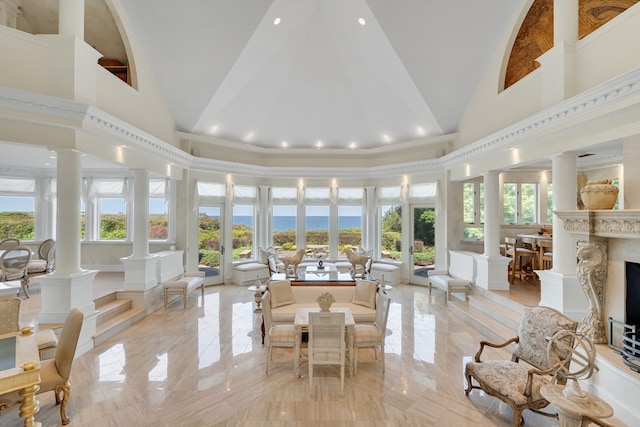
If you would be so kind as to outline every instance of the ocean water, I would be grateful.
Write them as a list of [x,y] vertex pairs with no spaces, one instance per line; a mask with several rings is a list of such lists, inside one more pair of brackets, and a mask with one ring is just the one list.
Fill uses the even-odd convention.
[[[296,228],[296,216],[274,216],[274,231],[295,230]],[[329,224],[329,217],[325,216],[307,216],[305,226],[307,230],[328,230]],[[339,228],[362,228],[362,218],[359,216],[341,216],[338,220]],[[251,226],[252,224],[252,216],[234,216],[234,223],[237,224]]]

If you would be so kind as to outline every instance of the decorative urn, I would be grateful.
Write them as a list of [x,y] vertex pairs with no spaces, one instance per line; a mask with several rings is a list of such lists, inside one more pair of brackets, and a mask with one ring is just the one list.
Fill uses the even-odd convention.
[[612,209],[616,202],[619,190],[617,186],[613,185],[610,180],[602,180],[598,181],[589,182],[582,188],[580,192],[582,200],[586,208],[590,210],[601,210]]
[[330,293],[328,292],[324,292],[319,295],[316,301],[318,302],[320,309],[321,312],[328,312],[333,302],[335,302],[334,296]]

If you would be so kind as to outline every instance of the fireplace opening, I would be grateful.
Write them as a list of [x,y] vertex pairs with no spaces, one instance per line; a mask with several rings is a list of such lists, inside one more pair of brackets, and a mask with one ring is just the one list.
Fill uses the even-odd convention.
[[625,269],[626,284],[625,291],[625,323],[617,321],[610,317],[609,320],[609,345],[613,350],[622,355],[623,362],[634,371],[640,373],[640,333],[640,296],[640,263],[630,262],[625,262]]

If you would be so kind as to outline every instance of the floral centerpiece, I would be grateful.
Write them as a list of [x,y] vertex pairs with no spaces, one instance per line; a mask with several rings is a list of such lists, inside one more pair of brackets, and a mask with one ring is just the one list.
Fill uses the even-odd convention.
[[335,300],[334,296],[330,293],[329,292],[325,292],[320,294],[316,300],[320,306],[321,312],[328,312],[332,304]]

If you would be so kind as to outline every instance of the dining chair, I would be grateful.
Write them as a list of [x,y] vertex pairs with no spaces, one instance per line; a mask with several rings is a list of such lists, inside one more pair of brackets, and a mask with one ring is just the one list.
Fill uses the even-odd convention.
[[[66,409],[69,399],[71,391],[71,387],[69,379],[79,337],[83,323],[83,312],[77,308],[73,308],[68,314],[63,325],[54,359],[40,361],[40,374],[41,380],[37,394],[53,391],[55,398],[55,403],[60,405],[60,415],[62,424],[67,425],[71,421],[66,413]],[[21,402],[22,398],[17,391],[0,396],[0,400],[4,401],[6,406]]]
[[553,251],[552,253],[553,244],[552,240],[540,240],[538,243],[538,252],[539,270],[547,270],[553,268]]
[[1,241],[0,242],[0,250],[6,250],[12,247],[20,246],[20,241],[17,239],[12,238],[8,238]]
[[0,335],[20,331],[19,322],[20,308],[22,300],[20,298],[12,297],[7,298],[0,298]]
[[513,260],[510,265],[509,283],[514,283],[516,272],[521,279],[523,273],[527,274],[528,273],[525,269],[529,262],[525,263],[524,259],[530,260],[532,263],[536,253],[534,250],[517,246],[517,238],[505,237],[506,252],[506,256],[512,258]]
[[344,392],[345,354],[346,350],[345,339],[345,312],[309,312],[309,319],[308,361],[309,371],[309,394],[313,396],[314,365],[340,365],[340,390],[341,396]]
[[50,273],[55,269],[55,245],[56,243],[54,239],[47,239],[40,244],[37,251],[38,259],[31,259],[28,265],[27,270],[30,277],[42,275]]
[[0,281],[6,282],[10,282],[19,280],[26,298],[29,298],[28,286],[29,280],[27,269],[31,256],[31,251],[28,247],[20,246],[14,246],[5,250],[0,257]]
[[265,343],[267,346],[265,357],[265,374],[268,375],[269,362],[272,360],[272,347],[290,348],[294,349],[295,343],[295,328],[293,324],[273,324],[273,321],[271,309],[271,296],[269,291],[266,291],[262,297],[262,305],[265,334]]
[[354,362],[354,373],[357,373],[358,348],[367,347],[373,347],[377,359],[377,353],[379,349],[382,367],[382,371],[385,372],[385,355],[384,348],[386,336],[386,328],[391,299],[389,296],[382,292],[378,292],[376,307],[375,324],[355,324],[353,332]]

